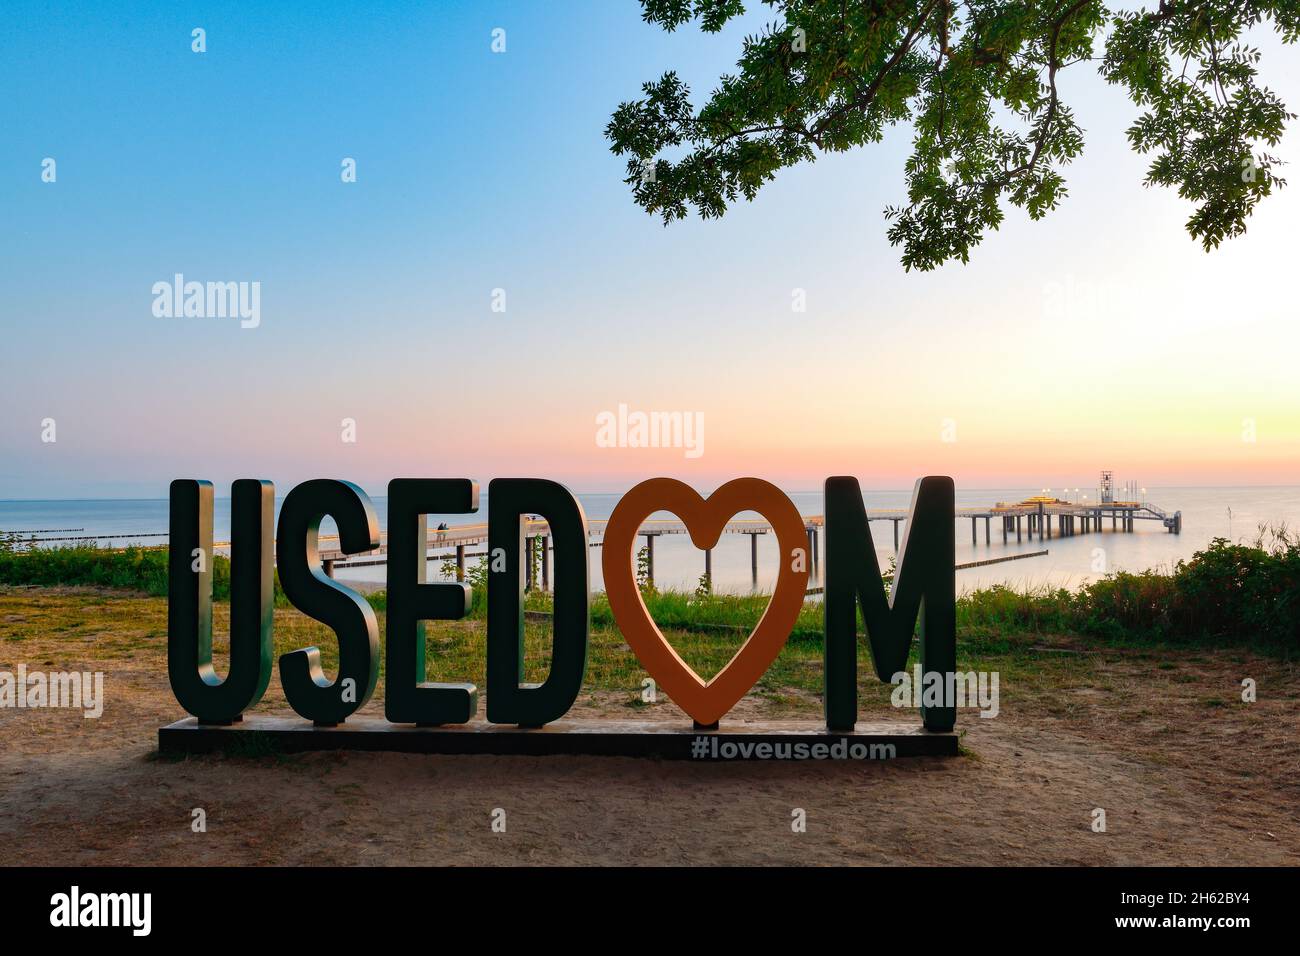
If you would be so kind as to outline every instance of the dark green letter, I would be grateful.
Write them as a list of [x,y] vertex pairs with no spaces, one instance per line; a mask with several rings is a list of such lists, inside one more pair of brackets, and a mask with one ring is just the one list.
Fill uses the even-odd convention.
[[318,541],[321,518],[330,514],[338,526],[341,551],[346,554],[377,549],[380,538],[375,511],[364,491],[352,483],[318,478],[300,484],[289,493],[282,504],[278,527],[277,560],[281,584],[286,596],[300,611],[330,626],[337,635],[339,647],[338,680],[331,684],[320,665],[320,652],[315,646],[290,652],[279,659],[281,683],[290,706],[303,717],[321,725],[337,725],[366,703],[372,694],[378,678],[378,629],[374,612],[364,598],[327,577],[320,568]]
[[245,478],[235,482],[232,488],[230,665],[226,680],[219,679],[212,664],[213,485],[208,481],[176,480],[170,485],[168,613],[168,672],[171,686],[180,705],[203,723],[228,724],[260,700],[269,683],[272,658],[274,484]]
[[[490,482],[488,501],[489,547],[487,666],[487,714],[489,722],[539,726],[562,717],[579,694],[586,669],[589,631],[589,547],[585,515],[579,502],[561,485],[544,479],[497,479]],[[525,513],[538,513],[548,521],[555,557],[552,665],[547,681],[539,685],[522,685],[524,670],[523,563],[524,530],[521,519]]]
[[[912,636],[920,617],[920,653],[923,672],[944,674],[946,688],[955,669],[955,572],[954,489],[951,477],[925,477],[916,483],[891,593],[886,597],[858,482],[853,477],[831,477],[825,481],[826,538],[825,637],[825,714],[829,730],[850,730],[857,720],[856,653],[857,602],[861,603],[876,674],[884,682],[906,667]],[[925,728],[937,731],[951,730],[955,722],[955,707],[921,708]]]
[[388,561],[386,638],[385,715],[390,722],[426,725],[468,722],[477,712],[477,689],[473,683],[426,683],[426,659],[425,620],[464,618],[470,606],[471,588],[467,584],[427,583],[427,514],[476,512],[479,494],[477,483],[463,479],[393,479],[388,486]]

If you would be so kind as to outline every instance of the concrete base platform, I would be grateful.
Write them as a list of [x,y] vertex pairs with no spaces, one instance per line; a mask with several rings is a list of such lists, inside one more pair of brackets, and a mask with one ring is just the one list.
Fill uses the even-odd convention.
[[934,733],[925,730],[918,721],[859,722],[852,733],[832,733],[818,721],[723,721],[719,730],[697,730],[685,722],[587,719],[561,720],[538,729],[478,722],[457,726],[419,727],[392,724],[376,718],[354,718],[336,727],[318,727],[302,719],[250,715],[230,726],[200,725],[195,718],[185,718],[159,730],[159,752],[166,754],[301,752],[334,750],[442,754],[634,756],[713,761],[756,760],[862,761],[911,756],[953,756],[959,752],[956,732]]

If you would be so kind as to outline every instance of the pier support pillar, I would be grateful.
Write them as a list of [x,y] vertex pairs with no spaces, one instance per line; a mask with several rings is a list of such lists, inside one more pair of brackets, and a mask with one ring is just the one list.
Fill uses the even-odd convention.
[[646,572],[648,585],[654,586],[654,546],[655,534],[646,534],[646,553],[647,557]]
[[325,576],[332,579],[334,575],[334,560],[330,559],[324,559],[322,563],[322,569]]
[[971,523],[972,547],[977,546],[977,519],[972,516]]
[[463,582],[465,578],[465,545],[459,544],[455,548],[456,574],[456,581]]
[[986,546],[991,545],[991,517],[987,515],[984,519],[985,523],[986,542]]
[[757,543],[758,537],[758,533],[750,533],[751,543],[751,560],[752,582],[754,588],[757,588],[758,582],[758,547]]
[[897,552],[899,547],[899,519],[892,519],[893,529],[893,543],[895,552]]
[[550,560],[549,556],[550,548],[548,535],[540,536],[541,560],[542,592],[550,592]]
[[1015,526],[1017,541],[1017,543],[1022,543],[1021,515],[1015,515]]
[[705,565],[704,576],[710,590],[712,590],[712,548],[705,550]]

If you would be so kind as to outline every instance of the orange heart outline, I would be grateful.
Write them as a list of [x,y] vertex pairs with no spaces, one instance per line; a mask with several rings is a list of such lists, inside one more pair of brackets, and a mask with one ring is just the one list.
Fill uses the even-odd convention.
[[[677,479],[659,477],[640,482],[618,501],[605,527],[602,560],[604,583],[612,614],[630,648],[659,687],[699,725],[710,726],[731,710],[772,664],[787,641],[803,604],[810,564],[804,521],[789,498],[776,485],[754,477],[738,478],[723,484],[706,499]],[[706,551],[716,545],[729,519],[748,509],[767,518],[776,533],[782,560],[774,593],[757,626],[727,664],[706,683],[670,645],[650,615],[635,580],[634,549],[640,526],[655,511],[669,511],[682,519],[696,547]],[[802,551],[802,570],[795,570],[795,551]]]

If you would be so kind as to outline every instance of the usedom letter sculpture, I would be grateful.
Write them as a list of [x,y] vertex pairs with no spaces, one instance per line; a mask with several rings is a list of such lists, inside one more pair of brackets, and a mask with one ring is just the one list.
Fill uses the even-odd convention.
[[[921,665],[925,673],[951,674],[955,672],[955,510],[952,478],[927,476],[916,483],[890,594],[886,596],[858,481],[851,477],[831,477],[825,482],[826,566],[824,629],[824,702],[827,727],[832,730],[852,729],[857,719],[857,608],[860,602],[877,678],[886,682],[905,667],[919,616]],[[955,724],[954,706],[922,707],[922,721],[928,730],[949,731]]]
[[[651,479],[628,492],[606,529],[606,586],[617,580],[610,604],[620,631],[646,636],[630,643],[659,685],[703,727],[728,713],[780,651],[801,608],[809,563],[801,520],[788,497],[766,482],[749,477],[726,483],[707,500],[671,479]],[[496,479],[489,485],[487,631],[488,723],[538,727],[563,717],[579,694],[586,670],[590,615],[590,582],[586,517],[577,499],[560,484],[542,479]],[[954,494],[951,478],[929,477],[917,481],[892,587],[886,595],[857,479],[835,476],[826,480],[825,715],[828,731],[850,733],[857,722],[857,608],[861,606],[876,675],[886,683],[905,666],[919,619],[921,667],[951,681],[955,668]],[[213,488],[209,482],[177,479],[171,486],[168,672],[177,701],[203,725],[229,725],[260,700],[269,683],[272,655],[274,485],[243,478],[232,489],[230,667],[222,681],[212,663]],[[774,525],[783,554],[777,593],[756,630],[723,670],[710,681],[664,678],[675,652],[650,640],[657,633],[631,580],[630,555],[641,520],[664,507],[685,519],[697,546],[711,547],[734,512],[756,507]],[[318,479],[295,486],[282,503],[275,549],[281,585],[292,605],[335,630],[339,645],[338,677],[329,681],[313,646],[280,657],[281,682],[292,710],[321,727],[339,725],[373,696],[378,677],[379,643],[376,616],[365,598],[326,576],[320,568],[319,527],[326,514],[336,521],[343,554],[371,551],[381,543],[375,511],[364,491],[350,482]],[[472,683],[427,683],[424,621],[464,617],[470,605],[470,588],[465,584],[427,581],[427,514],[476,512],[479,486],[468,479],[395,479],[389,486],[386,718],[393,724],[466,724],[476,716],[478,691]],[[550,674],[541,685],[524,684],[522,523],[526,514],[543,515],[555,546],[554,631]],[[921,708],[925,729],[944,732],[954,727],[955,709],[947,702]]]
[[323,726],[337,725],[361,707],[371,698],[378,680],[378,624],[372,608],[362,596],[327,577],[320,568],[318,541],[320,521],[328,514],[338,527],[341,548],[346,554],[376,549],[380,543],[379,525],[372,503],[363,490],[349,482],[317,478],[296,486],[286,497],[281,507],[278,530],[277,563],[281,585],[290,602],[305,614],[333,627],[339,644],[337,678],[331,683],[321,667],[319,649],[314,646],[284,654],[279,661],[281,682],[289,705],[301,716]]
[[168,623],[168,675],[173,692],[183,708],[206,724],[228,724],[238,720],[244,711],[259,702],[269,684],[272,666],[273,562],[274,485],[270,482],[241,478],[232,487],[230,664],[225,680],[218,677],[212,662],[213,485],[207,481],[175,480],[170,487]]

